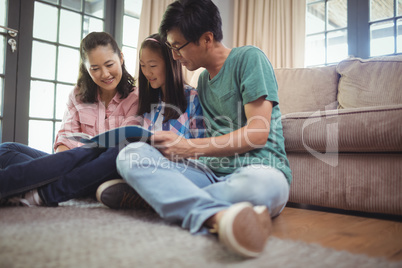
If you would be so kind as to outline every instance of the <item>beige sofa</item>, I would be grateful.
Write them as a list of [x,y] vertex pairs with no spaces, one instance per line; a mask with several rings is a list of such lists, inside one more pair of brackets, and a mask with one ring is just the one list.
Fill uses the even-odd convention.
[[276,69],[275,73],[278,82],[280,105],[286,149],[293,175],[289,202],[322,206],[347,210],[402,215],[402,55],[397,56],[381,57],[364,60],[357,58],[346,59],[335,66],[310,68]]

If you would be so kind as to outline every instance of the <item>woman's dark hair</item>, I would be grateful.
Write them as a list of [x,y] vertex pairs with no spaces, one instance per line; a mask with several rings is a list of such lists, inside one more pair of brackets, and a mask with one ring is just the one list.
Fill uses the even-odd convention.
[[[110,45],[115,54],[119,55],[119,59],[121,59],[121,51],[113,37],[109,34],[105,32],[91,32],[81,41],[80,50],[80,65],[78,78],[77,82],[78,90],[77,96],[82,102],[87,103],[93,103],[97,102],[98,86],[92,79],[89,74],[85,65],[88,58],[88,53],[99,46],[106,46]],[[133,89],[135,85],[135,79],[130,75],[126,69],[124,62],[123,61],[122,68],[122,76],[121,80],[117,86],[117,92],[121,94],[121,99],[126,98]]]
[[140,115],[151,112],[151,105],[159,103],[159,98],[163,97],[165,103],[170,105],[165,106],[164,123],[170,119],[177,119],[180,115],[177,109],[184,113],[187,107],[187,102],[184,93],[184,82],[182,72],[182,66],[180,62],[173,59],[172,52],[165,44],[158,34],[152,34],[142,42],[139,54],[141,55],[143,49],[146,48],[158,53],[163,59],[165,63],[165,92],[166,96],[162,96],[163,93],[161,88],[155,89],[151,88],[147,79],[143,73],[141,67],[141,62],[139,65],[139,76],[138,80],[139,84],[139,106],[137,114]]
[[220,13],[217,7],[211,0],[177,0],[168,6],[163,16],[159,29],[159,33],[162,38],[166,39],[167,32],[174,28],[178,28],[186,40],[198,44],[200,37],[206,32],[212,32],[216,41],[220,42],[223,38],[222,29],[222,23]]

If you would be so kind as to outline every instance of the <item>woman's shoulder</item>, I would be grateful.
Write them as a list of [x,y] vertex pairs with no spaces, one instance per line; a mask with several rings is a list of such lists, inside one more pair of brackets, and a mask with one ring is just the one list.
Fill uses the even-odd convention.
[[73,89],[70,92],[69,97],[69,101],[75,104],[79,104],[84,103],[80,100],[79,95],[79,88],[76,84]]
[[[138,89],[135,85],[132,89],[133,90],[129,92],[127,96],[127,97],[121,100],[126,102],[129,101],[134,101],[132,100],[138,99]],[[119,98],[121,98],[121,94],[119,93],[118,93],[115,95]]]
[[70,92],[70,96],[77,96],[79,93],[79,87],[76,85],[75,84],[73,88]]
[[[79,106],[79,109],[85,108],[86,109],[98,109],[98,102],[85,102],[81,99],[80,94],[80,90],[78,86],[74,86],[73,90],[70,93],[68,102],[68,106],[71,107],[75,106],[77,110]],[[98,95],[97,100],[99,97]]]
[[133,86],[132,89],[133,90],[129,92],[128,96],[131,97],[138,97],[138,95],[139,89],[135,86]]

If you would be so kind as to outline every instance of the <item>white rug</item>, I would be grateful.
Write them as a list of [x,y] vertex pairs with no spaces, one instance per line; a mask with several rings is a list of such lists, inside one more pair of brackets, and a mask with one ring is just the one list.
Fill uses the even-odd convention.
[[78,201],[70,201],[57,208],[0,207],[0,268],[27,267],[75,267],[105,267],[109,268],[130,267],[288,267],[390,267],[402,267],[402,262],[389,262],[384,259],[352,254],[347,252],[324,248],[319,245],[280,239],[271,237],[262,256],[255,259],[243,259],[233,254],[220,245],[215,237],[211,235],[199,235],[195,236],[173,224],[168,224],[163,221],[155,214],[150,212],[130,211],[118,211],[109,209],[97,203]]

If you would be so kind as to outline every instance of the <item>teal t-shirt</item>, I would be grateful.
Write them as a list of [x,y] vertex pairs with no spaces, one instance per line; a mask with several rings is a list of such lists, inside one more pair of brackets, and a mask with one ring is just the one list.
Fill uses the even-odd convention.
[[255,46],[245,46],[243,47],[233,48],[218,74],[210,81],[209,74],[206,70],[200,75],[198,83],[198,90],[199,96],[203,110],[208,137],[215,137],[230,133],[246,125],[247,121],[244,109],[244,105],[257,99],[264,96],[266,100],[272,101],[274,105],[271,118],[269,137],[264,147],[252,150],[246,153],[228,157],[200,157],[199,160],[211,168],[217,175],[222,176],[233,173],[237,168],[248,165],[263,164],[273,167],[283,172],[290,184],[292,177],[291,172],[285,150],[280,110],[278,106],[278,87],[272,66],[263,52]]

